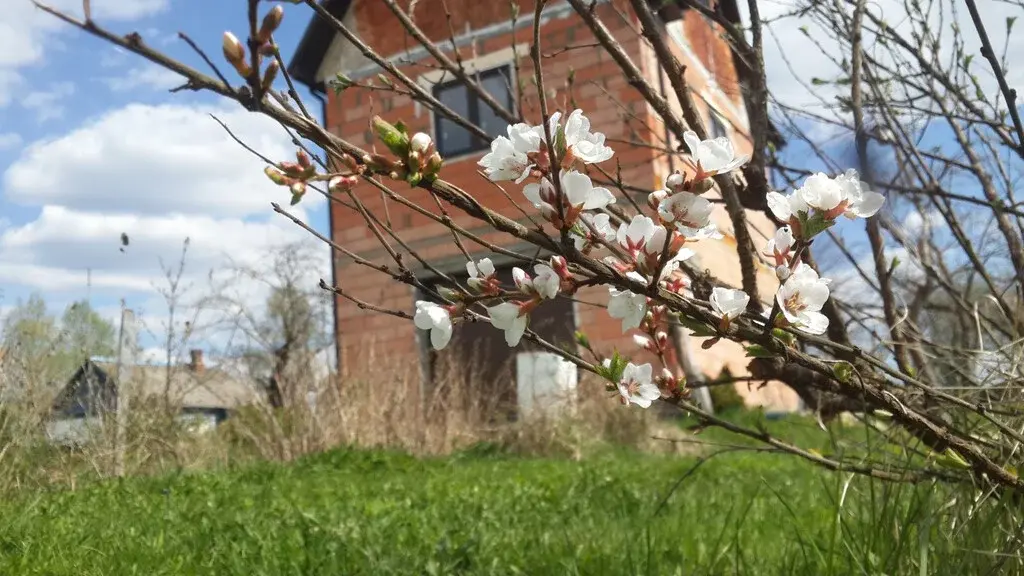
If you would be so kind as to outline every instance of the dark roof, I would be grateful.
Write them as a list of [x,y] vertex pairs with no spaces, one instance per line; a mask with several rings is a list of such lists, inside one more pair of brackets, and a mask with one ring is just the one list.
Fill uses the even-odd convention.
[[[334,38],[335,33],[330,23],[315,12],[304,32],[288,66],[288,71],[292,78],[314,90],[324,91],[323,83],[316,80],[316,74]],[[351,4],[352,0],[321,0],[320,4],[324,7],[326,11],[339,20],[343,18]]]

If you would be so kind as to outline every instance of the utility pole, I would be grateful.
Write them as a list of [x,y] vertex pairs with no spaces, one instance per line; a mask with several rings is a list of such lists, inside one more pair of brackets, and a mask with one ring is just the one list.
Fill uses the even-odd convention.
[[136,318],[133,311],[125,307],[122,300],[122,311],[120,323],[115,382],[115,416],[116,420],[115,443],[115,476],[122,477],[125,473],[125,455],[127,439],[127,429],[129,402],[132,376],[132,370],[137,363],[137,348],[136,344],[137,332]]

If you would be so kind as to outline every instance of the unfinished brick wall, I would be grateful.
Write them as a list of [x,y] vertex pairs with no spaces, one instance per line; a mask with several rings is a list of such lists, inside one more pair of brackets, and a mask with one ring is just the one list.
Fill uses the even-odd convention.
[[[631,185],[651,190],[660,188],[670,170],[669,163],[652,146],[663,147],[664,126],[605,51],[597,46],[590,30],[573,14],[547,19],[541,28],[542,52],[552,55],[543,60],[545,85],[550,110],[584,109],[594,129],[605,133],[617,155],[600,167]],[[359,309],[352,301],[338,297],[339,361],[344,372],[359,373],[370,363],[380,362],[383,356],[366,354],[368,346],[387,352],[387,362],[412,363],[421,361],[421,347],[411,321]],[[707,82],[710,76],[719,85],[736,82],[727,46],[698,14],[689,14],[680,25],[693,37],[687,50],[679,49],[678,55],[688,67],[687,79],[701,95],[700,106],[710,102],[735,126],[733,141],[749,150],[738,90],[717,90]],[[327,127],[357,145],[372,148],[374,142],[368,121],[375,113],[392,122],[403,120],[411,130],[434,134],[432,114],[407,96],[355,87],[328,96]],[[385,201],[380,191],[364,183],[354,190],[354,196],[373,214],[384,217],[408,247],[446,272],[464,269],[465,260],[447,228],[394,200]],[[512,96],[529,123],[539,123],[541,114],[528,47],[531,42],[532,1],[519,1],[521,29],[486,37],[459,48],[459,55],[468,63],[502,54],[518,63],[520,75]],[[411,78],[437,78],[428,56],[410,63],[406,51],[419,45],[408,36],[383,3],[356,0],[353,5],[359,35],[383,55],[400,56],[392,60]],[[508,3],[447,0],[451,21],[437,2],[418,1],[413,14],[418,24],[431,39],[446,40],[452,28],[456,35],[509,21]],[[506,196],[532,215],[536,213],[522,195],[521,186],[510,182],[491,183],[478,174],[480,153],[460,158],[447,158],[442,177],[472,194],[479,203],[527,225],[532,224]],[[337,284],[353,297],[382,307],[412,310],[416,293],[409,287],[340,256],[335,262]],[[581,290],[575,308],[575,323],[600,350],[635,350],[630,334],[622,334],[620,321],[609,317],[604,309],[585,303],[606,304],[608,289],[596,287]],[[361,257],[397,270],[396,264],[357,212],[333,203],[333,239]],[[633,31],[639,24],[621,19],[628,11],[607,2],[596,9],[632,60],[642,63],[651,83],[658,85],[650,50]],[[734,241],[729,237],[722,241],[705,241],[696,246],[702,265],[726,281],[739,286],[740,276]],[[740,347],[724,342],[707,352],[693,345],[700,366],[708,375],[717,375],[724,364],[739,374],[746,362]],[[514,248],[516,238],[491,231],[487,225],[454,209],[450,213],[456,224],[500,246]],[[438,207],[425,191],[397,183],[391,187],[399,194],[439,215]],[[795,397],[779,399],[748,393],[748,403],[792,408]],[[492,255],[490,250],[463,239],[474,259]],[[423,278],[431,274],[406,254],[403,263]],[[723,210],[718,210],[714,219],[726,233],[732,228]],[[772,293],[773,274],[765,268],[765,294]],[[766,233],[772,233],[770,223],[762,217],[754,224]],[[400,252],[405,252],[385,231],[379,232]],[[683,169],[682,158],[675,156],[672,168]],[[352,78],[366,83],[373,77]],[[692,62],[693,54],[706,61]]]

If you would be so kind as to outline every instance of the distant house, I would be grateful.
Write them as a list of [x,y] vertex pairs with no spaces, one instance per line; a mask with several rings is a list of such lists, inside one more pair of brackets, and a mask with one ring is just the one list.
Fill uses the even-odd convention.
[[201,350],[193,350],[190,363],[183,366],[149,365],[134,365],[129,370],[129,386],[123,390],[117,379],[117,362],[109,359],[92,358],[84,362],[69,379],[54,401],[52,416],[47,432],[51,441],[67,444],[83,440],[89,427],[103,422],[103,415],[116,414],[124,390],[128,393],[129,406],[153,405],[158,402],[166,402],[177,411],[179,420],[186,422],[196,431],[209,431],[228,418],[232,411],[242,406],[259,402],[262,398],[255,387],[217,368],[206,368]]

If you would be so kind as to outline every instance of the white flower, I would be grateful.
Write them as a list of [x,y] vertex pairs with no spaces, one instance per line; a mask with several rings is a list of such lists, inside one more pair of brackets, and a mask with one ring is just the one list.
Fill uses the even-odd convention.
[[695,252],[688,248],[681,248],[677,253],[667,260],[665,265],[662,269],[658,280],[663,280],[677,270],[678,270],[682,262],[694,256]]
[[[608,286],[610,298],[607,308],[609,315],[614,318],[622,320],[622,332],[639,327],[646,313],[646,297],[642,294],[636,294],[628,290],[620,290],[612,286]],[[626,276],[639,282],[645,282],[644,278],[635,272],[631,272]]]
[[[594,186],[591,179],[586,175],[574,170],[560,172],[561,189],[567,204],[578,212],[580,210],[593,210],[603,208],[615,202],[615,196],[606,188]],[[557,191],[551,182],[546,179],[538,183],[531,183],[524,186],[523,192],[527,199],[545,215],[558,214],[555,206]]]
[[516,285],[522,292],[550,299],[555,297],[558,292],[560,284],[560,279],[557,273],[552,267],[546,264],[537,264],[534,268],[537,277],[532,277],[523,270],[517,267],[513,268],[513,280]]
[[768,256],[773,258],[777,266],[783,265],[788,262],[790,258],[790,254],[795,242],[790,226],[784,226],[777,229],[775,236],[769,240],[766,246],[766,252]]
[[811,208],[825,212],[835,209],[846,199],[844,187],[823,173],[818,172],[806,178],[803,186],[796,191],[796,195]]
[[[616,234],[616,240],[625,251],[634,252],[641,250],[648,245],[656,242],[657,237],[664,243],[665,228],[657,225],[651,218],[638,214],[633,217],[629,224],[624,223],[620,225]],[[661,246],[655,246],[656,250],[660,251]]]
[[850,218],[873,216],[885,202],[883,195],[867,190],[859,179],[855,170],[850,170],[834,179],[823,173],[817,173],[808,177],[799,189],[787,196],[774,192],[768,193],[767,200],[769,207],[777,218],[787,222],[801,212],[815,211],[822,214],[826,220],[833,220],[841,213]]
[[780,220],[784,222],[788,222],[800,212],[809,212],[810,208],[798,193],[794,192],[788,195],[784,195],[774,191],[767,193],[767,204],[774,215]]
[[526,329],[529,318],[527,314],[521,314],[521,309],[519,305],[512,302],[506,302],[492,307],[487,308],[488,314],[494,327],[505,331],[505,342],[511,347],[518,345]]
[[[620,225],[616,234],[616,240],[621,247],[633,257],[637,266],[653,274],[655,266],[659,262],[668,232],[665,227],[655,224],[653,220],[643,215],[635,215],[628,225],[624,223]],[[659,280],[663,279],[678,268],[681,262],[695,255],[690,248],[682,248],[669,259],[663,269]]]
[[573,156],[585,163],[598,163],[610,159],[613,155],[613,150],[605,145],[605,134],[598,132],[590,133],[590,121],[583,114],[581,110],[577,109],[570,113],[566,120],[564,131],[565,139],[567,147],[572,150]]
[[847,204],[844,215],[851,219],[859,217],[866,218],[870,217],[877,213],[886,200],[881,194],[868,190],[865,183],[860,180],[856,170],[851,169],[842,175],[836,177],[836,181],[844,191]]
[[684,135],[684,141],[688,147],[694,160],[705,174],[710,176],[731,171],[745,164],[750,158],[746,155],[736,155],[732,145],[728,138],[722,137],[711,140],[701,141],[695,132],[687,131]]
[[479,290],[487,280],[493,276],[495,272],[495,268],[492,262],[489,258],[484,258],[475,263],[471,261],[467,262],[466,266],[469,277],[467,283],[472,287]]
[[429,150],[433,143],[430,136],[421,132],[417,132],[410,140],[410,150],[422,154],[426,154]]
[[828,326],[828,318],[819,312],[829,296],[828,279],[819,278],[818,274],[808,265],[801,263],[791,274],[779,290],[776,297],[778,303],[787,321],[809,334],[823,334]]
[[423,301],[416,301],[416,312],[414,316],[414,324],[417,328],[430,331],[431,346],[436,350],[442,350],[449,342],[452,335],[453,327],[448,310],[442,306],[431,302]]
[[652,381],[652,367],[650,363],[637,366],[632,363],[628,363],[623,372],[618,388],[624,404],[634,404],[643,408],[649,408],[653,401],[659,399],[661,395],[660,389]]
[[707,199],[688,192],[679,192],[664,199],[658,206],[658,214],[664,221],[674,223],[677,229],[685,236],[697,235],[700,230],[710,224],[710,217],[714,207]]
[[570,234],[573,239],[576,249],[582,251],[587,245],[595,242],[597,237],[607,242],[611,242],[615,240],[616,236],[616,230],[611,226],[609,215],[604,213],[596,213],[583,212],[580,217],[586,224],[581,224],[580,229],[585,235],[574,232]]
[[710,299],[710,303],[715,313],[719,316],[730,320],[734,320],[743,314],[749,302],[749,296],[741,290],[736,290],[719,287],[714,287]]
[[499,136],[492,141],[491,151],[479,161],[478,165],[484,168],[489,179],[493,181],[510,180],[520,183],[528,177],[533,165],[527,154],[538,152],[543,138],[535,128],[523,123],[507,126],[508,137]]

